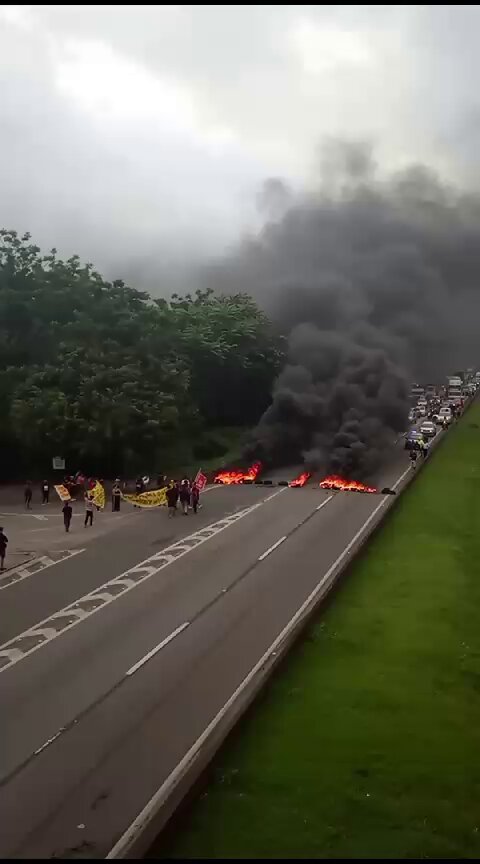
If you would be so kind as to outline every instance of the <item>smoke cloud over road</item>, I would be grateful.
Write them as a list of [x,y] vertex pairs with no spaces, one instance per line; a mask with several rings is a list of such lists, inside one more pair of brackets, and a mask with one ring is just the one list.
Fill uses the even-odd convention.
[[267,209],[271,192],[271,219],[258,239],[245,242],[241,250],[216,269],[217,286],[223,290],[247,290],[258,299],[288,339],[287,363],[274,386],[272,403],[258,424],[250,452],[271,464],[303,459],[309,468],[341,472],[360,479],[374,471],[388,447],[407,424],[409,381],[417,379],[435,382],[452,369],[477,362],[480,267],[480,198],[448,188],[424,167],[414,167],[387,179],[377,179],[369,150],[364,146],[339,143],[331,145],[322,160],[323,177],[317,191],[295,195],[278,181],[267,184],[261,203]]

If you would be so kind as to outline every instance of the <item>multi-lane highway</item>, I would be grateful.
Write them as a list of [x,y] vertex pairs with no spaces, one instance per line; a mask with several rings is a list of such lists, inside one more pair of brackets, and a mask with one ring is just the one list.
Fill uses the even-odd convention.
[[[204,495],[200,514],[168,520],[165,511],[121,513],[123,519],[85,544],[85,529],[77,523],[62,558],[58,548],[46,566],[34,565],[8,586],[0,584],[0,742],[0,856],[5,857],[105,857],[118,842],[117,851],[125,849],[123,835],[142,811],[144,821],[154,811],[157,789],[167,790],[183,765],[195,756],[197,744],[242,694],[246,678],[275,649],[276,640],[302,606],[352,553],[365,530],[373,526],[395,499],[388,496],[324,492],[315,484],[302,489],[247,486],[210,488]],[[377,483],[401,489],[412,469],[400,443]]]

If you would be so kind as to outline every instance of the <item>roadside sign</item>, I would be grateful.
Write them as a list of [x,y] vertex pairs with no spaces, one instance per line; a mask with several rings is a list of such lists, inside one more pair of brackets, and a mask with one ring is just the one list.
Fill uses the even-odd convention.
[[54,470],[65,470],[65,459],[57,456],[52,458],[52,465]]

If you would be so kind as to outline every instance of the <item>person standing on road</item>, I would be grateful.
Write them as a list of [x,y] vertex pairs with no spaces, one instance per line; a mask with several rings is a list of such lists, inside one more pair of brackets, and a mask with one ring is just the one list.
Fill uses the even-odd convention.
[[50,485],[48,480],[44,480],[42,484],[42,505],[46,505],[49,503]]
[[199,488],[196,482],[194,481],[191,487],[191,504],[194,514],[197,514],[199,502],[199,498],[200,492]]
[[84,526],[86,527],[88,523],[92,528],[93,524],[93,515],[94,505],[92,497],[86,492],[85,499],[85,517]]
[[117,479],[112,489],[112,512],[120,512],[121,492],[120,485],[120,481],[121,480]]
[[409,455],[411,460],[412,466],[413,469],[416,470],[416,464],[418,456],[418,452],[415,446],[410,451]]
[[26,509],[31,509],[32,493],[32,489],[31,482],[27,481],[24,491],[24,497]]
[[65,529],[66,532],[69,533],[73,510],[70,501],[65,501],[62,510]]
[[188,506],[190,502],[190,487],[188,479],[185,478],[182,482],[179,495],[182,509],[183,515],[188,516]]
[[4,564],[6,553],[6,548],[8,543],[8,539],[4,533],[3,527],[0,527],[0,571],[3,571],[5,569]]
[[173,481],[166,491],[166,495],[168,510],[168,517],[172,518],[176,515],[176,511],[178,498],[178,490]]

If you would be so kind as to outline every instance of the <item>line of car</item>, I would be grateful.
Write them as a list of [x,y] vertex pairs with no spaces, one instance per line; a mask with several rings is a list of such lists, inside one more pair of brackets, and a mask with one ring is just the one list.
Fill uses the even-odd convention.
[[425,389],[413,384],[411,394],[414,399],[418,396],[415,406],[411,408],[408,419],[410,423],[418,424],[405,434],[405,450],[422,449],[423,442],[427,442],[435,437],[438,427],[447,428],[457,416],[460,416],[464,408],[465,400],[474,395],[480,384],[480,379],[475,379],[463,385],[462,390],[454,394],[448,389],[442,388],[438,391],[443,396],[437,395],[437,390],[431,385]]

